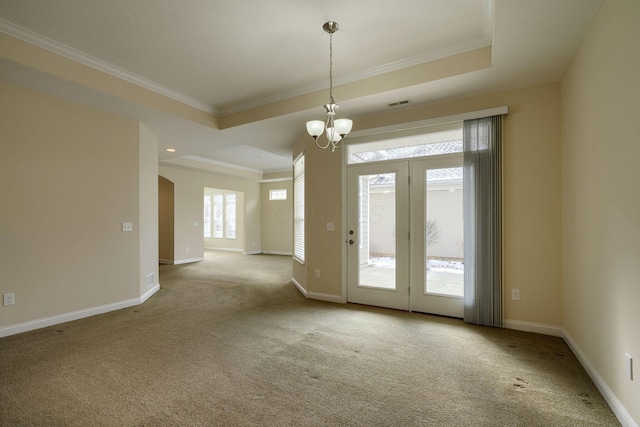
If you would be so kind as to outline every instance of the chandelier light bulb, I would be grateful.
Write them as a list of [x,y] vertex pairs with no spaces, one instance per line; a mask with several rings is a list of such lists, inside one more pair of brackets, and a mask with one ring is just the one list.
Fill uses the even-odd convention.
[[331,142],[335,143],[339,142],[342,138],[342,137],[336,129],[335,127],[328,127],[326,131],[327,139]]

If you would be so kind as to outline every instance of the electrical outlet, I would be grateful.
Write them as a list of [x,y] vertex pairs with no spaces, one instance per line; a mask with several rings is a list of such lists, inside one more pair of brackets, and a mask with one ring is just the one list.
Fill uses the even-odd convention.
[[517,301],[521,300],[520,299],[520,293],[519,289],[512,289],[512,300]]
[[317,269],[315,271],[315,278],[320,278],[320,271],[321,270]]
[[625,375],[628,379],[633,380],[633,367],[632,358],[629,354],[625,353]]
[[133,228],[132,227],[132,223],[128,222],[124,222],[123,224],[122,222],[122,231],[125,232],[131,232]]
[[187,246],[186,248],[186,252],[189,252],[190,251],[190,247]]
[[14,305],[15,303],[15,294],[13,293],[8,293],[3,295],[3,305],[5,306]]

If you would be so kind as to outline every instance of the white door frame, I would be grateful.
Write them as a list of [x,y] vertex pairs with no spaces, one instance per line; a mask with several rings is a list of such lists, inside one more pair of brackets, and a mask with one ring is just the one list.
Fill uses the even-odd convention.
[[[409,240],[410,220],[409,193],[409,162],[404,159],[396,161],[390,161],[351,165],[347,170],[347,192],[356,191],[348,201],[348,216],[346,224],[347,236],[346,240],[347,254],[347,301],[402,310],[409,310],[410,258],[410,244]],[[360,226],[360,207],[361,196],[356,189],[360,188],[360,176],[395,173],[395,198],[393,202],[395,223],[395,251],[396,259],[394,288],[385,288],[372,285],[380,277],[376,274],[369,278],[371,282],[364,282],[360,276],[363,271],[359,263],[363,238]]]
[[[426,189],[425,170],[430,169],[462,167],[462,153],[456,153],[423,158],[394,160],[353,165],[346,168],[345,202],[347,207],[347,215],[357,215],[344,221],[345,260],[344,264],[346,272],[344,291],[345,300],[371,305],[457,317],[463,317],[463,298],[426,293],[426,262],[425,243]],[[357,216],[359,196],[351,195],[351,200],[347,200],[349,193],[358,187],[358,176],[363,175],[396,172],[396,201],[397,205],[396,218],[397,255],[396,260],[396,288],[391,290],[360,286],[359,266],[347,264],[358,258],[355,252],[359,250],[357,240],[361,239]],[[407,174],[411,177],[411,185],[408,185]],[[356,234],[349,234],[352,229]],[[411,236],[408,241],[405,236]]]

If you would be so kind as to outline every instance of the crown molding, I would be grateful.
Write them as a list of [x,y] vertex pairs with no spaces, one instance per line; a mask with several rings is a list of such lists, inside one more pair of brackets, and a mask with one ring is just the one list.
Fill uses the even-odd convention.
[[[486,35],[483,39],[465,43],[450,47],[433,50],[419,55],[348,74],[338,77],[334,77],[334,87],[392,72],[455,55],[483,48],[491,45],[491,37]],[[301,87],[270,96],[220,109],[221,116],[237,113],[246,110],[281,101],[291,98],[304,95],[321,90],[328,89],[328,82],[322,82]]]
[[292,181],[293,179],[293,177],[282,177],[280,178],[273,178],[260,180],[259,183],[270,183],[281,182]]
[[261,170],[252,168],[215,160],[205,157],[194,155],[184,155],[183,158],[210,164],[223,167],[249,172],[256,173],[262,173],[265,171]]
[[[252,168],[245,166],[236,165],[232,163],[222,162],[218,160],[214,160],[207,157],[197,156],[192,154],[188,154],[185,156],[180,156],[175,159],[185,159],[208,164],[241,171],[254,173],[261,174],[265,172],[263,170],[257,169]],[[171,159],[163,159],[159,161],[168,165],[173,164]]]
[[[0,31],[25,42],[35,45],[56,54],[88,66],[200,110],[218,116],[228,115],[299,96],[327,89],[329,82],[319,82],[244,103],[223,107],[217,109],[188,96],[165,87],[152,81],[48,38],[0,18]],[[492,44],[493,15],[493,0],[485,0],[485,33],[483,37],[456,45],[429,51],[422,54],[334,78],[334,87],[392,72],[474,50],[483,48]]]
[[104,61],[86,54],[80,51],[60,43],[0,18],[0,31],[10,36],[87,66],[128,82],[144,88],[179,102],[208,113],[218,115],[219,113],[214,108],[188,96],[170,89]]

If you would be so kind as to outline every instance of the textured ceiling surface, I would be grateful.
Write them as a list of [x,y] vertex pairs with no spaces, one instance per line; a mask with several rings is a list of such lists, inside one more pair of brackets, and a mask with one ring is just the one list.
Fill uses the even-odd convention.
[[[603,0],[403,0],[395,2],[375,0],[215,0],[136,0],[0,0],[0,30],[10,35],[27,34],[96,59],[138,79],[153,83],[168,93],[175,93],[215,115],[225,115],[328,88],[328,35],[322,31],[322,23],[332,19],[341,25],[334,37],[334,84],[354,84],[362,79],[490,45],[492,62],[490,68],[412,84],[340,101],[342,114],[354,116],[384,111],[388,103],[408,99],[414,104],[559,80],[579,46]],[[304,134],[304,121],[323,116],[321,105],[223,130],[210,129],[137,105],[132,105],[114,95],[94,92],[73,82],[29,70],[0,58],[0,79],[31,86],[144,121],[160,140],[160,158],[192,155],[264,171],[290,168],[292,142]],[[172,156],[163,150],[171,145],[178,150]]]

